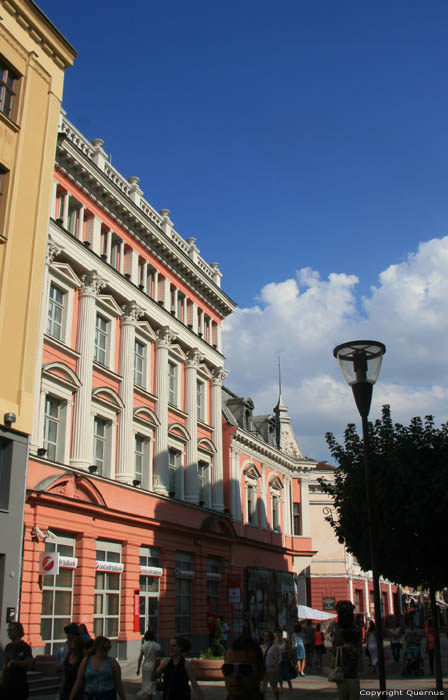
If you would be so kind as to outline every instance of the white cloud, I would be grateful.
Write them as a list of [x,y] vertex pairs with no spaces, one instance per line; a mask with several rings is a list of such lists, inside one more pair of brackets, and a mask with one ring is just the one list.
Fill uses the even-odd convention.
[[358,338],[378,339],[385,343],[387,348],[379,383],[375,388],[370,418],[379,416],[381,405],[390,402],[394,421],[408,422],[412,416],[432,413],[438,422],[447,420],[448,413],[448,272],[448,237],[426,241],[403,262],[391,265],[380,274],[378,283],[361,301],[356,297],[357,276],[333,273],[323,281],[317,271],[306,268],[299,269],[295,278],[267,284],[260,292],[257,305],[248,309],[239,309],[224,323],[223,338],[227,367],[231,372],[226,384],[238,394],[252,396],[258,414],[270,412],[277,400],[277,356],[281,358],[283,392],[302,451],[310,457],[330,459],[324,440],[325,432],[332,431],[339,437],[348,422],[360,422],[349,388],[344,384],[332,350],[338,343]]

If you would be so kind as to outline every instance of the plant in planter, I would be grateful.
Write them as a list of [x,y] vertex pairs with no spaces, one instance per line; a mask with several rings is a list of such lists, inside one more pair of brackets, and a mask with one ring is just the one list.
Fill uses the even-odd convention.
[[222,627],[220,618],[217,618],[213,637],[211,640],[211,646],[200,653],[200,657],[190,660],[197,680],[222,680],[223,677],[221,669],[223,662],[225,651],[224,647],[220,641],[222,634]]

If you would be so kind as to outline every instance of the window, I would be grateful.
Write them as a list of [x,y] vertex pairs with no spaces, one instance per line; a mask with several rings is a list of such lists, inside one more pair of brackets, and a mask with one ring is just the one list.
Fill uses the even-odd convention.
[[220,563],[219,559],[212,557],[207,557],[206,561],[207,581],[207,600],[211,611],[218,613],[220,610],[220,582],[221,576],[219,572],[220,570]]
[[51,282],[50,286],[48,307],[47,334],[59,340],[64,340],[64,317],[65,297],[65,293]]
[[146,346],[138,340],[135,340],[134,353],[134,384],[143,388],[147,387],[146,386]]
[[[117,543],[97,540],[97,550],[96,554],[97,562],[105,562],[117,565],[117,571],[101,571],[101,566],[96,565],[100,570],[96,571],[95,580],[94,612],[93,631],[95,637],[103,635],[112,639],[117,639],[120,625],[120,599],[121,577],[119,565],[121,561],[121,545]],[[112,644],[112,654],[116,656],[117,642]]]
[[135,480],[138,480],[141,484],[146,482],[145,476],[146,474],[149,457],[148,453],[149,443],[148,439],[140,435],[135,435]]
[[[45,643],[45,654],[53,654],[66,643],[66,636],[63,628],[72,621],[73,587],[73,568],[60,568],[59,575],[43,576],[42,606],[41,613],[41,635]],[[45,541],[45,552],[57,552],[60,556],[73,558],[75,553],[75,538],[67,536],[58,535],[56,540]]]
[[111,423],[103,418],[96,416],[94,419],[94,436],[93,455],[94,463],[97,467],[97,473],[104,476],[110,472],[110,443]]
[[17,90],[19,75],[0,57],[0,111],[12,120],[15,115],[17,98]]
[[107,365],[108,342],[109,332],[109,321],[99,314],[97,314],[96,319],[95,342],[94,359],[98,364]]
[[50,395],[45,396],[44,425],[44,434],[43,445],[47,452],[47,457],[52,461],[58,461],[62,462],[64,458],[64,446],[65,432],[64,417],[65,402]]
[[178,482],[178,471],[181,463],[182,453],[170,447],[169,452],[169,494],[175,496],[177,491],[179,498],[180,496],[177,480]]
[[194,574],[192,570],[192,558],[191,554],[180,552],[175,552],[176,579],[175,616],[176,634],[191,634],[192,622],[192,586],[194,578]]
[[247,517],[248,523],[254,525],[257,523],[256,510],[256,506],[257,492],[256,485],[252,484],[248,484],[247,489]]
[[169,375],[168,390],[168,400],[171,405],[177,406],[178,400],[178,366],[172,362],[168,362],[168,371]]
[[121,268],[121,258],[122,240],[112,232],[111,253],[111,258],[110,263],[118,272]]
[[[140,634],[144,634],[149,629],[153,630],[158,638],[159,624],[159,587],[160,577],[140,574],[140,593],[139,600],[140,612]],[[140,567],[160,567],[160,553],[158,548],[152,547],[140,547]]]
[[279,512],[280,498],[277,494],[273,494],[271,500],[272,522],[272,530],[280,530],[280,517]]
[[208,474],[208,463],[203,461],[198,461],[198,498],[200,504],[206,504],[208,500],[207,496]]
[[69,195],[68,217],[67,230],[75,237],[81,239],[82,237],[82,231],[79,230],[81,204],[73,197]]
[[9,176],[9,172],[4,168],[0,164],[0,242],[6,240],[6,235],[4,231],[5,218],[6,212],[6,204],[7,200],[6,196]]
[[300,503],[293,503],[293,530],[294,536],[301,536],[302,532],[301,521],[301,507]]

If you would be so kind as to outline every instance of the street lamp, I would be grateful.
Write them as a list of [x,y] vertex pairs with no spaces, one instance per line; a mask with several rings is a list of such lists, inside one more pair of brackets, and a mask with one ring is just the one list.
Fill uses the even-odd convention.
[[369,461],[369,435],[368,418],[374,385],[379,375],[383,355],[387,352],[385,346],[382,342],[362,340],[344,343],[335,347],[333,353],[338,361],[345,379],[352,389],[355,401],[362,420],[363,443],[364,449],[364,466],[370,558],[374,590],[374,604],[380,690],[385,692],[386,688],[383,637],[379,575],[377,564],[376,532],[373,520],[374,509],[371,471]]

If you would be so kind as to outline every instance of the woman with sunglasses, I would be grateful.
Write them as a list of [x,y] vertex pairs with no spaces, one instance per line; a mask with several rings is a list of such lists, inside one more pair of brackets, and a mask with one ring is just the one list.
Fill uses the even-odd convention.
[[80,689],[83,687],[83,700],[115,700],[117,696],[122,700],[126,700],[123,686],[121,678],[121,671],[120,666],[116,660],[108,656],[111,646],[109,639],[103,636],[98,636],[94,641],[91,651],[88,655],[81,663],[78,673],[77,678],[70,695],[69,700],[75,700]]
[[154,673],[155,678],[159,678],[163,675],[163,700],[189,700],[190,696],[190,682],[199,700],[204,700],[204,696],[199,686],[189,663],[184,656],[191,647],[190,641],[183,637],[176,637],[170,640],[170,657],[163,659]]

